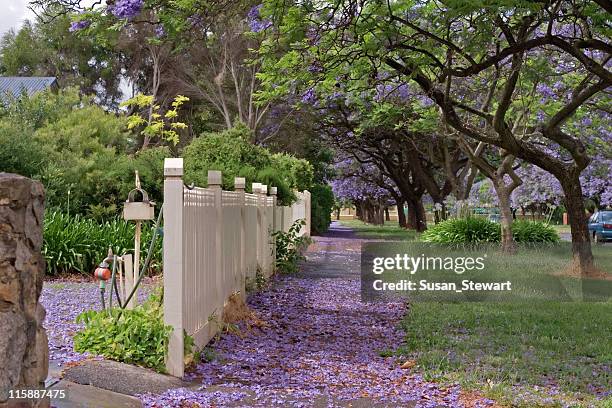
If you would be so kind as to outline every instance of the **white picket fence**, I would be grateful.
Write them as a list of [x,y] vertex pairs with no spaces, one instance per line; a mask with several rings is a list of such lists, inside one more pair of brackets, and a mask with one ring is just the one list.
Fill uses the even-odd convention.
[[174,328],[170,336],[166,366],[170,374],[181,378],[184,372],[184,332],[193,337],[197,348],[205,346],[216,333],[228,298],[236,293],[244,297],[246,280],[254,280],[258,271],[267,278],[274,273],[275,247],[271,232],[282,230],[287,231],[296,219],[306,219],[306,224],[300,233],[310,235],[310,192],[297,192],[298,200],[290,207],[276,206],[276,188],[267,186],[253,182],[253,194],[245,193],[245,179],[235,178],[235,191],[223,191],[221,187],[221,171],[208,171],[208,188],[187,188],[183,182],[183,158],[171,158],[164,161],[164,226],[163,249],[164,287],[164,322]]

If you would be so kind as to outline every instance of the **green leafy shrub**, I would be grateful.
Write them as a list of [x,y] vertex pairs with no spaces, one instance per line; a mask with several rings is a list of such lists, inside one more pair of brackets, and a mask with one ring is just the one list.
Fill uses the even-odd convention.
[[331,188],[329,185],[319,184],[315,184],[310,188],[311,198],[311,233],[315,235],[327,231],[331,222],[331,215],[334,204],[334,196]]
[[252,132],[242,123],[233,128],[222,132],[206,133],[195,139],[184,149],[183,154],[185,161],[185,181],[200,186],[206,186],[208,170],[220,170],[223,176],[222,183],[223,188],[227,190],[234,189],[234,177],[246,177],[246,190],[250,192],[252,183],[256,182],[277,187],[279,205],[289,205],[295,201],[294,189],[303,190],[304,186],[312,177],[312,167],[307,161],[285,154],[278,154],[274,155],[266,148],[252,144]]
[[165,358],[168,348],[168,339],[172,330],[171,326],[164,325],[160,294],[154,294],[143,304],[132,310],[122,310],[114,307],[110,312],[106,310],[98,311],[91,310],[81,313],[77,318],[77,323],[83,323],[85,328],[74,336],[74,349],[78,352],[87,352],[121,362],[138,365],[154,369],[160,372],[165,372]]
[[[75,272],[90,273],[106,255],[110,246],[115,254],[121,255],[127,252],[133,252],[134,243],[135,225],[117,218],[103,223],[99,223],[92,219],[84,218],[78,215],[70,216],[57,212],[48,212],[45,216],[43,232],[44,241],[42,252],[47,264],[47,274],[54,275],[61,273],[71,273]],[[141,242],[143,246],[142,252],[144,257],[153,234],[153,228],[143,224]],[[161,264],[162,254],[161,239],[158,235],[158,243],[155,245],[151,263],[153,267]]]
[[560,241],[560,237],[554,228],[541,222],[534,222],[523,220],[517,220],[512,225],[513,236],[515,241],[521,243],[555,243]]
[[32,130],[24,126],[18,122],[10,122],[6,120],[0,120],[0,172],[16,173],[28,177],[35,177],[39,176],[42,170],[46,165],[48,160],[41,145],[34,139]]
[[[425,242],[452,244],[456,244],[490,242],[499,242],[501,239],[501,225],[483,218],[469,217],[470,218],[450,219],[442,222],[430,228],[421,235],[421,240]],[[559,242],[559,237],[556,231],[550,226],[540,222],[534,222],[522,220],[513,221],[512,228],[514,240],[519,243],[552,243]]]
[[500,232],[500,225],[483,218],[469,217],[470,218],[449,219],[438,224],[430,228],[421,235],[421,240],[425,242],[452,244],[489,242],[499,242],[501,237]]
[[307,236],[300,236],[299,233],[302,227],[306,224],[304,219],[300,219],[295,221],[288,230],[287,232],[281,231],[277,231],[272,234],[276,243],[276,259],[275,264],[277,269],[284,273],[292,273],[298,271],[298,262],[303,259],[302,251],[310,240]]

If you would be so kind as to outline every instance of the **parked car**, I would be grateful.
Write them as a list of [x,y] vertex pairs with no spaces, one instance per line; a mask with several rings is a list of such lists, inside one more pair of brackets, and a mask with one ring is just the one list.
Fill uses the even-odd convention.
[[588,224],[588,228],[595,242],[604,242],[608,240],[612,240],[612,210],[607,210],[605,211],[600,211],[593,214],[589,219]]

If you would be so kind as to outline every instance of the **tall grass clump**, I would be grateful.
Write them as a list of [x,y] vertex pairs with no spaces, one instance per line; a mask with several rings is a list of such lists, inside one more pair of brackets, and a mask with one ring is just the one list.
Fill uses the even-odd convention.
[[485,242],[499,242],[501,237],[500,225],[483,218],[469,217],[467,218],[449,219],[439,223],[425,231],[421,236],[422,241],[427,242],[449,244],[478,243]]
[[[47,264],[47,273],[53,275],[78,272],[83,273],[90,273],[106,255],[110,246],[114,254],[121,255],[129,252],[133,254],[135,229],[135,224],[127,222],[121,219],[115,219],[101,223],[92,219],[85,218],[79,215],[71,216],[58,212],[48,212],[45,216],[43,232],[44,241],[42,252]],[[142,230],[142,252],[145,257],[153,231],[152,224],[144,223]],[[155,246],[151,264],[154,268],[159,267],[161,260],[161,242],[157,242]]]
[[[425,242],[448,244],[465,244],[489,242],[500,242],[501,238],[501,229],[499,224],[483,218],[471,217],[466,218],[450,219],[442,222],[430,228],[421,235],[421,240]],[[560,239],[556,231],[549,225],[539,222],[534,222],[522,220],[513,221],[512,227],[514,240],[518,243],[558,243]]]
[[539,222],[535,222],[524,220],[513,221],[512,228],[514,240],[519,243],[556,243],[560,241],[560,238],[556,230],[550,225]]

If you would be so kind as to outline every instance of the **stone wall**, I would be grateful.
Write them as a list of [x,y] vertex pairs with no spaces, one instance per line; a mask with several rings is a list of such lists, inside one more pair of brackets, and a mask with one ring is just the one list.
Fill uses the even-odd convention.
[[42,241],[42,227],[44,212],[44,190],[41,183],[14,174],[0,173],[0,406],[43,406],[47,404],[32,402],[7,404],[8,391],[17,387],[28,388],[42,388],[48,372],[48,344],[45,330],[42,326],[46,312],[39,301],[43,283],[45,264],[41,253]]

